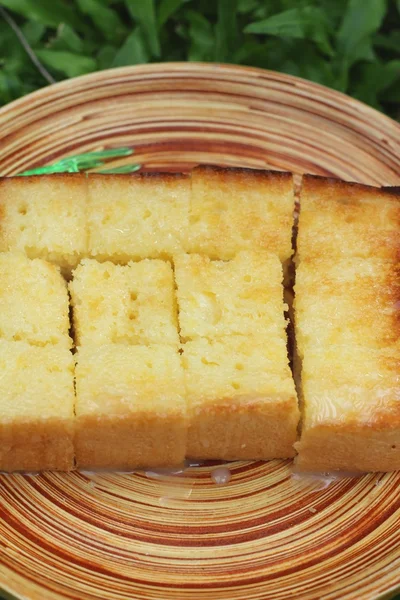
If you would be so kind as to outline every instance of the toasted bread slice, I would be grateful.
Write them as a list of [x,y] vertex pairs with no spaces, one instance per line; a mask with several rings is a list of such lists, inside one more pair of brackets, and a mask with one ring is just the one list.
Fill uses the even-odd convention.
[[396,262],[400,259],[400,247],[398,242],[400,226],[400,193],[394,188],[376,188],[355,183],[350,183],[334,179],[305,175],[303,179],[300,197],[300,225],[297,238],[297,263],[304,258],[309,259],[328,256],[334,259],[353,257],[373,258],[373,257]]
[[306,176],[303,182],[296,257],[295,318],[297,352],[296,373],[301,372],[300,394],[303,413],[301,437],[296,446],[299,453],[296,462],[300,469],[312,471],[344,470],[349,471],[380,471],[400,469],[400,423],[398,407],[400,396],[400,274],[399,263],[400,201],[396,192],[321,178]]

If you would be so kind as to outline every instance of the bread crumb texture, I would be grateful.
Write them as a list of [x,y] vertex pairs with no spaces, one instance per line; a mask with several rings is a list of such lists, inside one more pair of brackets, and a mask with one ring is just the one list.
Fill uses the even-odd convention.
[[67,272],[78,263],[81,258],[87,254],[87,179],[85,175],[76,174],[41,176],[0,178],[0,251],[15,250],[23,251],[30,258],[42,258],[57,264]]
[[97,345],[114,343],[123,344],[171,344],[177,348],[179,343],[174,277],[170,263],[159,260],[146,259],[136,263],[131,262],[124,266],[116,265],[109,261],[100,263],[92,259],[84,259],[74,272],[72,280],[69,284],[73,308],[76,345],[93,344]]
[[174,258],[179,308],[179,318],[181,334],[184,339],[194,339],[198,337],[214,338],[234,334],[250,335],[255,332],[285,337],[285,326],[283,307],[282,264],[276,256],[261,252],[241,251],[230,261],[212,260],[204,255],[182,254]]
[[49,345],[42,347],[33,346],[23,341],[16,342],[0,339],[0,470],[5,471],[70,470],[74,465],[74,451],[73,447],[74,429],[74,364],[71,352],[63,345]]
[[287,458],[294,455],[293,445],[296,439],[299,414],[294,384],[288,364],[286,345],[282,338],[232,335],[215,340],[200,338],[186,343],[183,347],[183,362],[188,401],[189,427],[187,453],[190,457],[202,459],[254,459]]
[[69,302],[66,282],[61,275],[58,267],[40,259],[29,260],[24,254],[17,252],[0,253],[0,339],[11,341],[24,341],[36,346],[54,345],[59,344],[71,347],[72,341],[69,335]]
[[166,345],[136,346],[109,344],[100,346],[87,345],[79,349],[77,356],[76,381],[76,458],[78,467],[111,468],[122,468],[181,465],[185,457],[187,433],[187,414],[182,366],[177,349]]

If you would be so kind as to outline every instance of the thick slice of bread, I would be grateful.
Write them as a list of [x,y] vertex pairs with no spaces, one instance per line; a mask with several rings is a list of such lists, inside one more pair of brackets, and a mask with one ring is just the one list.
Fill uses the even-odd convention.
[[118,344],[145,344],[158,343],[178,346],[179,340],[177,325],[177,313],[173,273],[170,263],[159,260],[145,260],[123,266],[109,262],[101,263],[91,259],[84,259],[73,273],[73,279],[69,285],[72,301],[76,345],[120,343]]
[[88,179],[89,191],[89,207],[88,218],[90,255],[101,260],[110,260],[121,263],[147,258],[170,257],[173,253],[182,251],[184,241],[187,235],[190,188],[190,175],[160,173],[156,174],[113,175],[90,175]]
[[283,309],[282,265],[276,256],[261,252],[242,251],[230,261],[213,261],[205,255],[179,255],[174,258],[181,336],[185,339],[193,339],[199,337],[215,338],[233,334],[255,334],[285,337],[285,324]]
[[261,249],[277,255],[284,264],[292,254],[291,240],[293,219],[294,203],[293,177],[291,173],[277,172],[246,169],[220,169],[213,167],[201,166],[192,170],[192,188],[189,219],[190,225],[188,243],[186,247],[188,252],[206,255],[213,259],[230,259],[241,250],[250,250]]
[[296,447],[299,453],[296,462],[300,469],[311,471],[345,470],[350,471],[382,471],[400,469],[400,322],[399,318],[400,284],[399,256],[400,208],[399,196],[393,191],[306,176],[302,187],[295,293],[295,314],[297,353],[296,373],[301,369],[301,400],[303,415],[301,438]]
[[0,251],[13,250],[23,251],[31,258],[42,258],[59,265],[67,272],[78,263],[81,257],[87,255],[87,221],[86,217],[87,201],[87,189],[86,176],[78,174],[0,178]]
[[374,257],[397,262],[400,258],[399,234],[400,226],[400,194],[396,188],[379,188],[309,175],[304,175],[300,197],[301,214],[297,242],[297,263],[304,258],[332,257],[332,259],[347,258],[351,256],[369,258]]
[[69,348],[73,345],[69,335],[69,300],[66,282],[61,275],[58,267],[40,259],[29,259],[24,254],[17,252],[0,253],[0,339],[19,341],[24,341],[36,346],[43,346],[49,344],[61,344]]
[[87,345],[80,348],[77,355],[76,380],[76,427],[75,446],[77,467],[116,469],[181,465],[185,457],[187,430],[187,415],[183,376],[178,350],[170,346],[131,346],[112,344],[100,346]]
[[299,414],[294,384],[288,364],[286,345],[282,339],[277,338],[249,336],[228,336],[217,340],[197,339],[183,345],[183,359],[189,415],[189,430],[186,454],[191,458],[206,459],[257,459],[286,458],[294,455],[293,445],[296,439]]
[[73,372],[74,367],[72,353],[63,346],[34,347],[24,342],[13,342],[0,340],[0,467],[1,471],[69,470],[73,468],[74,395]]

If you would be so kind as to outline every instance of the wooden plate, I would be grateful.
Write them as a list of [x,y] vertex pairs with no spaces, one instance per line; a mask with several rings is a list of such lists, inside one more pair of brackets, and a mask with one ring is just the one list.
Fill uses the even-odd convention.
[[[231,484],[218,487],[210,477],[213,466],[192,468],[182,475],[152,476],[144,474],[54,474],[0,476],[0,583],[13,597],[34,600],[74,599],[79,600],[229,600],[338,599],[371,600],[392,591],[400,581],[400,475],[396,473],[330,480],[297,479],[292,476],[290,461],[231,463]],[[0,163],[2,175],[16,173],[75,153],[104,148],[131,145],[136,148],[136,160],[151,168],[182,169],[199,162],[285,169],[332,175],[373,184],[400,184],[400,126],[359,102],[306,81],[271,72],[223,65],[159,64],[106,71],[51,86],[11,104],[0,111]]]

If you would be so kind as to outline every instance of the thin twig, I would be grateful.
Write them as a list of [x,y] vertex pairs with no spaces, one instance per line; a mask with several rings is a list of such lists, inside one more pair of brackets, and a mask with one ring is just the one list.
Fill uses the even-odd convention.
[[29,56],[33,63],[41,74],[50,84],[56,83],[56,81],[40,62],[23,33],[17,24],[4,8],[0,7],[0,14],[3,18],[13,30],[18,38],[21,44]]

